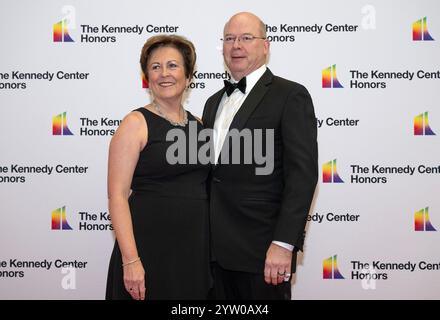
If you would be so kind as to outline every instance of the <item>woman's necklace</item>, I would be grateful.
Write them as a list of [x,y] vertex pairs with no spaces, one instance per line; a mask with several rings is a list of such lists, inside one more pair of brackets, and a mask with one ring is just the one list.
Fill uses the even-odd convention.
[[174,126],[181,126],[183,127],[187,125],[188,121],[187,113],[186,110],[185,111],[183,107],[181,107],[181,111],[183,111],[183,119],[181,122],[177,122],[170,119],[163,113],[160,106],[156,101],[157,100],[153,100],[152,103],[154,105],[155,109],[161,117],[162,117]]

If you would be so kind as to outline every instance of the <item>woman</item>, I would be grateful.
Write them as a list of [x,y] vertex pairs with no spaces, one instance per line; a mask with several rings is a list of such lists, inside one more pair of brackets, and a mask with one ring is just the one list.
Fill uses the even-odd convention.
[[150,91],[153,97],[153,102],[128,114],[124,119],[112,139],[109,151],[108,180],[109,209],[116,236],[116,240],[109,267],[106,295],[106,299],[205,299],[209,288],[208,207],[206,188],[206,181],[210,166],[199,164],[169,164],[166,157],[167,149],[174,142],[165,140],[169,129],[182,129],[187,139],[190,122],[195,121],[198,133],[203,128],[197,119],[182,107],[182,96],[192,77],[196,56],[193,44],[184,38],[176,35],[161,35],[150,38],[143,47],[140,60],[142,71],[149,84]]

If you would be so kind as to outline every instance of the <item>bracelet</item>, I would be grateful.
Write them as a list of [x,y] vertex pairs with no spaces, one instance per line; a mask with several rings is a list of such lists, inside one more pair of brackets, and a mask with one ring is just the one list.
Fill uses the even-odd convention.
[[137,258],[133,260],[122,264],[122,267],[124,267],[128,265],[132,264],[138,261],[140,261],[140,257],[137,257]]

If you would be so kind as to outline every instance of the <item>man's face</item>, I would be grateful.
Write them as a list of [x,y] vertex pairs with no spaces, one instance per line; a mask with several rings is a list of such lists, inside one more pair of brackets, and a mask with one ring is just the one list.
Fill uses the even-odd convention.
[[256,38],[248,42],[240,41],[240,36],[246,35],[250,35],[261,38],[263,35],[260,26],[259,20],[253,16],[245,14],[240,14],[231,18],[224,28],[224,38],[231,37],[238,38],[233,42],[230,43],[223,41],[223,50],[224,60],[234,79],[238,81],[263,65],[266,61],[269,50],[269,42],[266,40]]

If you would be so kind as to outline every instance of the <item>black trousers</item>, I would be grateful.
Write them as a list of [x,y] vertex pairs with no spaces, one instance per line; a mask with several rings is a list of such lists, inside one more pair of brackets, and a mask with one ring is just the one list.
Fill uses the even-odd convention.
[[212,269],[212,273],[214,280],[214,286],[210,292],[209,299],[216,300],[291,300],[291,286],[290,281],[281,283],[277,285],[267,284],[264,279],[264,274],[257,274],[245,272],[228,270],[221,267],[216,261],[211,264]]

